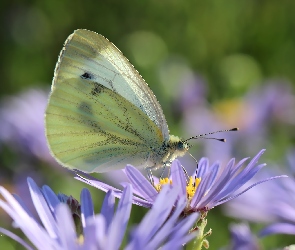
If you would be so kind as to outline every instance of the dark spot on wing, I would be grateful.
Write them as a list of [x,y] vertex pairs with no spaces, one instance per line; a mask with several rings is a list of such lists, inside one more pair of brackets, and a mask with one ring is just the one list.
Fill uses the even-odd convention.
[[97,83],[98,82],[93,82],[94,87],[92,88],[91,93],[93,96],[97,96],[98,95],[102,92],[103,88],[103,87],[102,85]]
[[90,80],[93,79],[93,75],[90,73],[86,72],[80,76],[82,79],[86,79]]
[[90,103],[89,105],[87,102],[81,102],[78,108],[79,110],[87,114],[91,114],[89,115],[93,114],[92,108]]

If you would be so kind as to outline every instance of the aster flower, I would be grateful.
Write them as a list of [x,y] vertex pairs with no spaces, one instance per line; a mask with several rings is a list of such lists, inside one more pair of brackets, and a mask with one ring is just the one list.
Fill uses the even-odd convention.
[[44,132],[44,114],[47,103],[49,91],[38,89],[31,89],[16,96],[12,96],[1,100],[0,109],[0,144],[6,144],[15,151],[24,153],[26,157],[29,155],[48,162],[52,164],[56,164],[48,149]]
[[[198,211],[206,212],[214,207],[224,203],[237,197],[253,187],[264,182],[280,177],[287,177],[281,176],[270,177],[264,180],[255,183],[243,190],[239,191],[241,187],[249,181],[265,164],[256,165],[264,150],[261,150],[250,162],[246,167],[242,167],[248,158],[246,158],[235,164],[235,159],[231,159],[224,168],[217,162],[210,166],[208,159],[204,158],[200,160],[198,168],[193,176],[188,177],[188,180],[183,168],[178,160],[173,161],[170,169],[171,173],[170,178],[166,178],[155,181],[152,185],[137,169],[130,165],[126,165],[125,172],[134,189],[133,203],[145,207],[152,207],[158,193],[165,184],[170,184],[174,186],[180,187],[179,198],[185,197],[187,205],[184,210],[184,214],[189,214]],[[76,171],[77,175],[75,178],[88,184],[104,191],[113,190],[117,198],[121,196],[122,191],[104,183],[80,171]]]
[[[264,189],[259,192],[254,192],[251,190],[244,195],[226,204],[223,211],[229,216],[258,223],[263,223],[269,225],[258,234],[262,237],[274,234],[288,234],[295,235],[295,181],[293,177],[285,179],[266,183]],[[288,158],[291,171],[289,172],[291,177],[292,175],[295,164],[294,152],[288,155]],[[274,175],[268,171],[263,174],[267,177]]]
[[[28,183],[32,200],[40,220],[35,219],[33,215],[24,204],[20,197],[11,195],[5,188],[0,187],[0,193],[6,201],[0,199],[0,205],[4,210],[13,220],[14,224],[23,231],[30,243],[28,243],[13,233],[1,227],[0,232],[10,237],[27,249],[33,249],[33,246],[39,249],[116,249],[122,248],[122,242],[126,229],[130,214],[132,202],[132,186],[128,183],[122,193],[115,213],[114,214],[115,203],[113,192],[109,191],[106,196],[102,206],[101,214],[94,215],[92,200],[88,189],[83,189],[81,193],[81,206],[71,197],[67,197],[63,195],[55,195],[53,191],[46,185],[40,190],[32,179],[28,177]],[[179,215],[184,207],[184,201],[175,206],[178,193],[175,189],[168,186],[163,189],[154,203],[153,207],[143,219],[141,223],[133,230],[130,239],[127,244],[126,249],[156,249],[162,246],[162,249],[170,249],[172,245],[174,249],[181,249],[183,245],[195,237],[195,233],[188,234],[189,230],[198,217],[198,213],[183,220],[178,220]],[[82,229],[80,234],[77,229],[73,220],[73,214],[81,218]],[[66,203],[70,206],[72,213]],[[171,215],[172,207],[174,212]]]
[[[200,160],[198,168],[193,176],[186,176],[182,166],[178,160],[173,161],[170,170],[171,174],[170,178],[161,179],[152,183],[135,168],[127,164],[125,171],[126,175],[133,186],[134,191],[133,203],[145,207],[152,207],[161,189],[166,186],[179,187],[178,198],[179,203],[181,199],[185,203],[181,216],[184,217],[197,212],[202,213],[199,219],[196,223],[196,229],[198,229],[198,236],[194,242],[194,249],[201,249],[202,245],[207,247],[209,243],[205,237],[211,235],[211,230],[204,232],[207,222],[206,218],[207,212],[214,207],[224,203],[237,197],[253,187],[264,182],[280,177],[286,176],[277,176],[268,178],[257,182],[242,190],[239,189],[250,180],[265,164],[256,165],[264,150],[261,150],[250,162],[245,168],[243,164],[247,161],[247,157],[236,164],[234,159],[230,160],[228,164],[223,168],[217,162],[210,166],[208,159],[204,158]],[[78,170],[75,178],[104,191],[112,190],[120,199],[122,191],[104,183]],[[157,180],[155,177],[150,178]],[[127,185],[123,183],[123,186]]]
[[248,224],[244,223],[239,223],[241,224],[234,224],[230,225],[231,243],[231,245],[229,249],[240,250],[248,250],[246,249],[256,250],[260,249],[257,237],[253,235],[250,229]]
[[272,183],[272,185],[269,185],[271,191],[268,191],[265,200],[268,206],[264,211],[266,215],[268,215],[272,218],[272,222],[265,228],[260,232],[259,236],[263,237],[274,234],[286,234],[295,235],[295,182],[294,178],[287,178],[284,182]]
[[[258,193],[255,189],[250,190],[241,196],[231,201],[226,203],[222,208],[224,213],[225,214],[230,217],[234,217],[243,220],[250,221],[256,223],[273,223],[276,219],[276,217],[270,208],[273,203],[271,202],[274,198],[272,194],[276,192],[276,186],[279,186],[280,181],[279,181],[265,183]],[[256,178],[250,181],[253,183],[258,179]],[[263,177],[268,179],[269,175]],[[289,181],[287,179],[283,181]]]

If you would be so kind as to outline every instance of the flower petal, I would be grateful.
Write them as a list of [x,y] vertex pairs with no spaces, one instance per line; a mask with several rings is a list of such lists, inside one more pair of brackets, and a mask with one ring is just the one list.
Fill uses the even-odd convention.
[[92,200],[91,195],[88,189],[84,188],[81,192],[80,198],[81,202],[81,217],[83,228],[87,227],[86,226],[87,219],[90,217],[94,217],[94,211],[93,204]]
[[199,178],[205,175],[207,172],[209,168],[209,162],[208,158],[202,157],[204,158],[201,158],[198,164],[198,166],[197,170],[196,170],[194,175],[196,175],[193,177]]
[[113,218],[115,205],[115,197],[113,195],[111,190],[109,191],[108,191],[104,199],[103,204],[101,210],[101,214],[105,217],[106,229],[108,229],[110,225]]
[[158,194],[158,193],[148,180],[142,175],[140,171],[137,170],[137,169],[130,165],[127,165],[126,168],[126,174],[132,185],[135,191],[148,201],[150,201],[150,202],[155,200]]
[[3,228],[0,228],[0,233],[1,233],[9,237],[20,244],[25,248],[29,250],[34,250],[31,246],[26,243],[25,241],[15,234]]
[[122,240],[124,236],[127,225],[130,215],[131,208],[132,202],[132,187],[133,186],[129,185],[124,189],[122,197],[119,202],[116,213],[108,231],[108,239],[107,243],[108,249],[115,249],[113,250],[119,249]]
[[141,222],[139,226],[138,226],[134,235],[135,239],[136,237],[141,238],[140,244],[143,248],[150,241],[152,237],[154,237],[156,232],[160,229],[167,218],[170,214],[174,204],[175,204],[179,192],[180,191],[174,188],[172,191],[169,185],[164,185],[155,202],[152,208],[146,215]]
[[7,213],[30,240],[34,245],[41,249],[45,249],[47,247],[57,247],[55,240],[51,238],[41,225],[34,219],[29,215],[26,212],[18,202],[7,190],[0,186],[0,194],[6,199],[8,203],[6,203],[0,200],[0,205],[3,209]]
[[262,237],[275,234],[288,234],[295,235],[295,225],[287,223],[275,223],[263,229],[259,234],[260,237]]
[[44,185],[41,190],[41,191],[43,194],[51,211],[53,212],[51,213],[54,213],[57,205],[61,203],[60,202],[56,195],[49,186],[45,185]]
[[186,192],[186,188],[187,182],[185,177],[183,168],[178,160],[174,160],[172,163],[170,171],[171,171],[172,181],[172,185],[175,186],[180,187],[180,191],[179,196],[181,197],[186,196],[187,190]]
[[78,249],[76,244],[77,240],[76,232],[75,230],[75,226],[73,222],[72,216],[69,209],[66,204],[62,203],[61,203],[57,206],[56,211],[56,218],[59,231],[59,238],[62,248],[60,249]]
[[34,179],[28,178],[27,180],[32,200],[40,219],[42,222],[47,231],[52,238],[56,238],[57,236],[57,229],[55,221],[55,219],[52,214],[50,210],[44,197],[39,188],[33,180]]

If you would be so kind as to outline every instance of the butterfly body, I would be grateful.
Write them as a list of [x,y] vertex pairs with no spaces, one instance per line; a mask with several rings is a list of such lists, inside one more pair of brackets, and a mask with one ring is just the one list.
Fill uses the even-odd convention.
[[104,37],[93,32],[85,30],[77,30],[67,39],[56,66],[52,87],[45,118],[47,140],[52,154],[65,167],[77,169],[87,172],[104,172],[116,169],[124,168],[127,163],[139,167],[158,168],[168,164],[178,156],[182,156],[188,149],[188,145],[175,136],[169,135],[168,127],[162,110],[156,98],[139,74],[118,49]]

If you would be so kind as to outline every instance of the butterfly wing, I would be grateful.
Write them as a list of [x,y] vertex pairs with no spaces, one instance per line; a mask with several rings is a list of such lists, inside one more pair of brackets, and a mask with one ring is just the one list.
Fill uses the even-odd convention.
[[155,96],[138,72],[117,47],[102,36],[94,32],[86,30],[77,30],[66,40],[64,48],[60,56],[59,61],[56,67],[53,87],[63,80],[83,76],[87,79],[90,79],[101,84],[119,94],[144,112],[157,126],[161,130],[165,140],[169,140],[169,130],[162,110]]
[[56,81],[50,97],[48,106],[46,112],[46,134],[52,153],[63,166],[70,168],[76,168],[88,172],[103,172],[115,169],[123,168],[128,163],[138,166],[145,165],[149,162],[150,154],[153,154],[152,147],[161,147],[163,140],[163,136],[161,131],[151,119],[140,109],[120,95],[101,84],[79,76],[72,75],[73,78],[64,78]]

